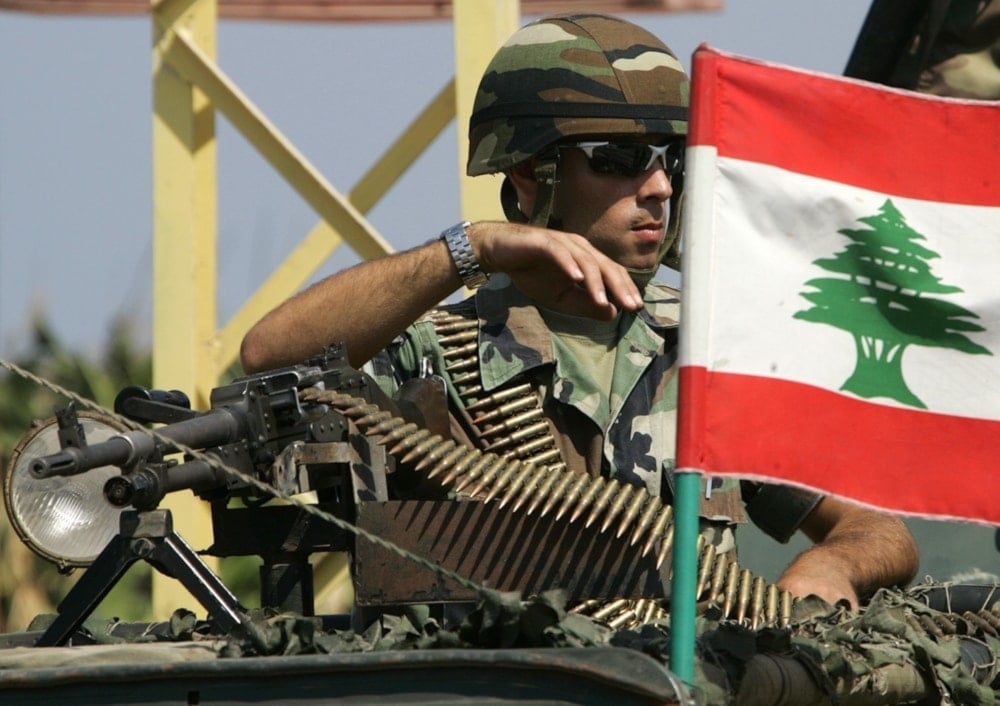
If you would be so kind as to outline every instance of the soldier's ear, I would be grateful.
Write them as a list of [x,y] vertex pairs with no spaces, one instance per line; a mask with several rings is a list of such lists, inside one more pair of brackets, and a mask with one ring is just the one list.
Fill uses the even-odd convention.
[[538,186],[535,176],[533,159],[516,165],[506,173],[517,192],[519,204],[525,213],[531,213],[537,192]]

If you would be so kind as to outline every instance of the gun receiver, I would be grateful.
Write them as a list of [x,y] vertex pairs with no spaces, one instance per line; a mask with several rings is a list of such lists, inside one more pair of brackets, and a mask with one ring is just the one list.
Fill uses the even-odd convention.
[[[221,472],[208,461],[186,457],[181,463],[166,458],[184,448],[197,450],[227,466],[288,493],[306,492],[329,484],[307,474],[287,473],[288,463],[281,463],[293,449],[301,449],[301,444],[346,442],[349,428],[343,415],[323,404],[302,404],[297,392],[308,387],[340,390],[393,406],[367,376],[349,367],[342,347],[334,346],[304,364],[243,377],[210,392],[211,410],[196,413],[186,409],[186,398],[173,392],[149,391],[133,387],[123,390],[116,401],[116,410],[148,422],[171,422],[156,430],[155,436],[142,429],[117,434],[100,443],[88,445],[82,436],[61,435],[63,447],[60,452],[33,459],[29,470],[36,479],[75,475],[108,465],[122,468],[123,474],[109,479],[104,494],[113,505],[144,510],[155,508],[167,493],[188,488],[206,499],[259,494],[258,490],[234,475]],[[62,412],[60,426],[75,424],[73,417]]]

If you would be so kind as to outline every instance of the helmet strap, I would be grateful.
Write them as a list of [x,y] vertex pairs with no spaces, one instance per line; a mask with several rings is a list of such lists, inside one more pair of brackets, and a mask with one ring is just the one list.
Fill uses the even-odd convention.
[[502,207],[507,220],[513,223],[519,223],[524,224],[528,223],[528,218],[520,209],[519,202],[516,190],[509,176],[505,175],[501,186],[500,197]]
[[508,221],[516,223],[527,223],[541,227],[557,227],[553,214],[555,187],[558,182],[558,149],[553,148],[539,153],[533,160],[533,174],[536,185],[536,190],[532,214],[528,218],[521,209],[516,189],[509,175],[505,175],[501,186],[500,197],[502,208]]
[[674,270],[680,271],[680,231],[681,209],[683,201],[683,191],[682,182],[679,182],[677,190],[671,197],[670,204],[671,209],[661,259],[661,263]]
[[555,188],[558,181],[558,149],[554,148],[540,153],[536,157],[534,165],[534,174],[537,187],[533,211],[530,218],[530,224],[542,227],[550,227],[555,197]]

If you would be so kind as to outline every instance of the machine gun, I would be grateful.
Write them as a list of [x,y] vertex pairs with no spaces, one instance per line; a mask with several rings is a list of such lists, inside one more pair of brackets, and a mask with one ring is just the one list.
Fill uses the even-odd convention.
[[[153,435],[142,428],[115,435],[101,443],[88,445],[71,408],[56,415],[64,448],[59,452],[31,460],[30,473],[35,479],[75,475],[105,466],[117,466],[123,473],[109,480],[104,493],[111,505],[147,510],[156,508],[166,494],[187,488],[209,501],[260,494],[259,487],[245,481],[251,476],[287,495],[336,487],[341,479],[323,469],[300,477],[291,461],[306,443],[313,444],[314,459],[318,444],[339,444],[347,441],[347,423],[342,414],[322,404],[304,405],[296,393],[307,387],[342,390],[394,406],[366,376],[348,366],[341,348],[330,348],[321,356],[300,365],[237,379],[211,391],[209,412],[190,411],[186,395],[177,391],[151,391],[136,387],[125,388],[116,398],[115,411],[137,422],[168,424]],[[203,458],[187,458],[182,462],[166,458],[184,447],[202,451]],[[343,459],[330,447],[326,447],[330,463]],[[243,474],[244,478],[221,471],[220,463]]]
[[[142,560],[179,581],[200,601],[223,634],[245,628],[245,611],[230,592],[173,530],[170,512],[157,507],[167,493],[189,488],[211,504],[214,542],[204,553],[216,556],[261,556],[261,605],[313,616],[312,572],[308,557],[315,552],[350,551],[356,614],[363,623],[365,609],[409,603],[469,602],[478,599],[476,585],[531,594],[558,587],[583,611],[618,627],[664,615],[659,600],[669,597],[669,556],[672,546],[672,508],[642,489],[618,482],[456,445],[450,435],[442,381],[434,376],[408,381],[394,399],[387,398],[367,375],[348,367],[343,349],[335,347],[302,365],[241,378],[212,392],[209,412],[191,412],[182,393],[127,388],[117,397],[116,410],[134,421],[167,423],[156,431],[119,429],[69,409],[18,445],[6,504],[16,530],[28,546],[64,567],[90,567],[60,606],[57,620],[37,644],[63,644],[132,563]],[[699,551],[698,596],[740,622],[771,625],[787,621],[792,598],[705,544]],[[314,491],[313,506],[337,520],[333,523],[300,505],[267,503],[274,495],[287,496]],[[91,543],[95,556],[80,550],[82,530],[104,511],[105,536]],[[47,509],[61,506],[76,511],[66,522]],[[442,498],[443,486],[473,502]],[[386,542],[353,541],[357,530]],[[400,561],[400,552],[425,558],[426,562]],[[53,427],[58,427],[58,448],[52,449]],[[88,491],[68,485],[86,479]]]
[[[429,379],[411,383],[398,401],[387,398],[368,376],[348,366],[343,348],[335,346],[300,365],[240,378],[211,392],[209,411],[192,411],[185,394],[128,387],[116,396],[115,412],[135,422],[166,424],[154,431],[128,428],[112,418],[77,412],[72,404],[17,445],[5,489],[8,512],[20,537],[30,547],[65,570],[86,566],[88,570],[59,607],[59,617],[37,644],[63,644],[133,563],[142,560],[180,581],[202,603],[221,631],[238,630],[244,619],[239,602],[173,529],[170,511],[157,508],[168,493],[189,489],[210,503],[215,541],[205,553],[217,556],[259,555],[261,559],[261,605],[313,614],[311,552],[351,551],[353,536],[293,505],[268,503],[275,493],[283,497],[314,492],[315,507],[353,523],[357,503],[389,499],[388,476],[396,470],[395,461],[365,435],[351,434],[344,414],[324,403],[301,401],[299,394],[302,389],[337,390],[433,427],[432,412],[444,417],[444,398],[433,394],[437,386]],[[51,453],[57,435],[59,450]]]

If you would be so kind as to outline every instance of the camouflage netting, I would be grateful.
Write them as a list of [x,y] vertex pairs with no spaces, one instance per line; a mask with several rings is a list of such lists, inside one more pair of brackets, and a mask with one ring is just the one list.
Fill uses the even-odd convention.
[[[735,622],[717,620],[711,610],[699,617],[695,691],[699,703],[710,706],[718,704],[807,706],[813,704],[873,705],[950,703],[977,706],[996,706],[1000,701],[1000,587],[981,588],[982,603],[971,610],[938,611],[928,605],[927,594],[933,587],[880,591],[860,615],[813,598],[797,603],[791,628],[752,630]],[[515,594],[497,594],[477,607],[456,630],[444,629],[424,607],[413,607],[404,615],[383,617],[363,632],[322,630],[321,620],[257,610],[253,615],[249,634],[241,638],[211,636],[208,625],[186,610],[178,610],[170,621],[139,639],[147,641],[194,641],[213,646],[219,657],[372,652],[376,651],[469,648],[496,649],[546,647],[618,647],[640,651],[665,664],[669,655],[669,622],[656,620],[636,630],[616,631],[566,609],[563,593],[554,591],[523,601]],[[98,642],[118,642],[113,624],[88,623],[88,628]]]

